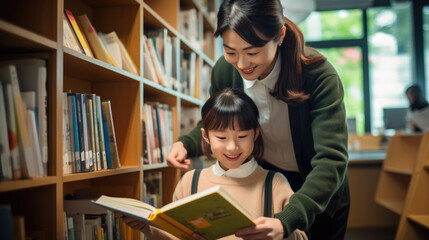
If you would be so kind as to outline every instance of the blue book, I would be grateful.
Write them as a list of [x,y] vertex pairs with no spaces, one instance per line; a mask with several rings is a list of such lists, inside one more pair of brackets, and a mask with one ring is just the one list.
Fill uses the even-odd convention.
[[86,155],[84,137],[84,131],[83,124],[82,111],[81,96],[80,92],[75,94],[76,102],[76,106],[78,134],[79,143],[80,157],[80,172],[84,172],[85,171],[86,161]]
[[112,164],[110,146],[109,140],[108,125],[107,120],[106,113],[104,109],[101,109],[102,113],[102,123],[103,127],[104,143],[106,155],[107,166],[110,170],[112,168]]
[[71,118],[72,120],[71,122],[73,139],[74,151],[74,158],[75,162],[73,164],[73,172],[81,172],[81,168],[80,164],[81,160],[80,153],[79,141],[78,124],[76,106],[76,98],[75,94],[68,94],[69,99],[70,97],[72,114]]

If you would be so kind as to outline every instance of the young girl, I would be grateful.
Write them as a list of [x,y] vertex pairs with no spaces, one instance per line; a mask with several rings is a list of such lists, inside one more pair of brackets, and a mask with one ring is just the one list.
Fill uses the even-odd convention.
[[[202,130],[204,154],[209,158],[216,161],[212,166],[202,170],[199,177],[197,191],[201,191],[219,184],[238,201],[254,217],[254,221],[257,225],[253,228],[258,229],[269,221],[278,221],[280,228],[268,228],[261,239],[268,239],[264,236],[269,236],[269,239],[283,239],[284,233],[279,219],[264,217],[264,195],[265,183],[268,171],[259,166],[256,161],[263,155],[263,144],[258,120],[259,112],[253,101],[242,90],[226,89],[210,97],[202,108]],[[282,211],[292,195],[293,191],[283,174],[275,173],[272,182],[272,207],[270,215]],[[134,219],[126,217],[124,221],[130,226],[140,230],[150,239],[174,239],[174,237],[159,229],[152,227]],[[177,200],[191,195],[192,181],[195,169],[186,173],[177,185],[174,193],[173,200]],[[306,233],[296,229],[287,239],[307,239]],[[238,239],[233,234],[224,239]]]
[[[241,88],[257,105],[260,115],[259,123],[264,142],[264,154],[260,165],[266,169],[282,173],[288,180],[295,193],[285,208],[274,216],[282,222],[286,236],[295,229],[308,230],[309,238],[313,240],[343,240],[346,230],[350,203],[347,173],[348,156],[346,114],[343,101],[344,95],[341,80],[332,65],[316,50],[306,47],[302,33],[296,24],[283,15],[283,9],[280,0],[249,1],[245,0],[224,0],[219,8],[215,35],[222,38],[224,55],[218,59],[212,70],[210,93],[214,93],[226,88]],[[173,145],[167,157],[167,165],[187,170],[191,158],[202,154],[200,124],[189,133],[180,137]],[[259,229],[250,228],[239,231],[238,236],[252,240],[252,235],[260,236]]]

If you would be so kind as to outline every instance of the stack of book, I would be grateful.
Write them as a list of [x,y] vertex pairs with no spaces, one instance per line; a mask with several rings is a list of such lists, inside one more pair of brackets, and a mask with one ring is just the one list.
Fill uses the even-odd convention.
[[171,147],[173,143],[173,123],[172,119],[173,117],[172,110],[170,110],[168,105],[159,103],[148,102],[143,105],[143,127],[144,135],[145,139],[143,139],[143,151],[144,153],[143,158],[144,164],[166,163],[166,159],[168,152]]
[[73,14],[70,10],[65,9],[65,13],[63,19],[63,45],[66,47],[91,57],[94,57],[102,61],[132,73],[138,76],[138,71],[136,66],[129,54],[127,50],[115,31],[106,34],[99,32],[97,32],[86,14],[80,15],[75,18]]
[[0,158],[1,162],[0,169],[0,180],[6,180],[47,176],[48,151],[47,136],[47,96],[46,85],[47,79],[46,60],[42,59],[33,58],[29,59],[20,59],[4,61],[0,62]]
[[101,101],[100,97],[94,94],[76,93],[63,93],[63,168],[64,174],[94,171],[120,167],[120,161],[117,146],[112,115],[111,105],[109,100]]

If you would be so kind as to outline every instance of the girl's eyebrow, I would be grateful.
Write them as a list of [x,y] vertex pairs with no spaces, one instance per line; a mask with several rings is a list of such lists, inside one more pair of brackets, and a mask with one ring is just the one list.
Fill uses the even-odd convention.
[[[255,46],[248,46],[250,47],[243,48],[243,50],[247,50],[255,48]],[[227,48],[233,50],[237,50],[225,44],[222,45]]]

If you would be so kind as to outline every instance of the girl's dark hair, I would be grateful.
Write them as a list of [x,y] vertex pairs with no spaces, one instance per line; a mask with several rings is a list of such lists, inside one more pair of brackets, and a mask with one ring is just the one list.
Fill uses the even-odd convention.
[[406,91],[406,95],[408,93],[412,95],[414,99],[414,101],[411,105],[410,103],[410,107],[412,111],[417,110],[419,110],[428,106],[429,104],[424,97],[420,87],[417,85],[413,85],[409,87],[408,87]]
[[[230,129],[228,128],[243,130],[249,130],[254,129],[256,134],[256,130],[260,127],[258,120],[259,114],[257,107],[250,97],[249,97],[241,90],[227,88],[212,95],[203,106],[201,111],[202,121],[202,126],[206,133],[214,129],[219,130]],[[263,151],[263,143],[261,134],[260,133],[255,142],[252,154],[257,160],[262,159]],[[213,160],[212,153],[209,144],[202,139],[202,148],[204,153],[209,159]],[[237,121],[238,126],[234,126],[235,121]]]
[[[247,42],[256,47],[261,47],[270,41],[277,41],[281,35],[283,26],[286,26],[286,33],[279,50],[283,63],[280,74],[279,79],[276,83],[271,95],[292,105],[298,105],[305,102],[309,98],[309,94],[305,92],[303,88],[305,71],[321,63],[327,59],[321,54],[311,57],[304,52],[305,46],[304,38],[302,33],[298,26],[283,15],[283,8],[279,0],[224,0],[221,5],[217,16],[218,20],[215,35],[216,37],[221,36],[226,30],[233,30],[242,38]],[[258,33],[262,35],[266,40],[259,37]]]

